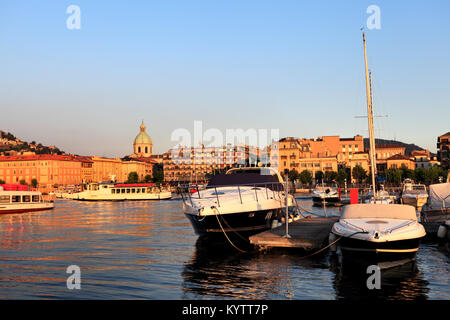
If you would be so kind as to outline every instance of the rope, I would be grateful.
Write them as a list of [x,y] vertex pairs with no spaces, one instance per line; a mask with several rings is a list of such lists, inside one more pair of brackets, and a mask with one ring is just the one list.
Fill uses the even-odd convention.
[[248,252],[239,248],[231,241],[227,235],[225,230],[223,228],[218,216],[218,211],[216,207],[213,207],[216,212],[217,212],[216,215],[215,215],[220,227],[226,238],[233,247],[239,251],[245,253],[243,252]]

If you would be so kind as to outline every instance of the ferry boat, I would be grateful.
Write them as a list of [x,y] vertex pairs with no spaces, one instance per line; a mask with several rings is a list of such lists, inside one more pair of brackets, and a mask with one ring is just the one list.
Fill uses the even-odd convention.
[[403,204],[411,205],[415,207],[419,212],[426,203],[427,203],[428,197],[426,186],[422,184],[416,184],[409,180],[405,180],[403,187],[401,200]]
[[229,169],[225,174],[216,175],[211,178],[205,189],[194,193],[186,192],[182,193],[183,201],[183,211],[193,226],[195,233],[201,236],[228,235],[238,234],[243,237],[247,237],[256,233],[272,228],[273,222],[282,218],[285,214],[286,207],[293,208],[295,201],[294,196],[286,194],[283,180],[278,172],[272,168],[247,167]]
[[52,202],[44,201],[41,192],[33,190],[28,190],[28,186],[24,185],[0,185],[0,214],[17,213],[21,213],[45,210],[54,209],[54,203]]
[[167,187],[159,186],[153,183],[122,184],[111,182],[102,182],[98,183],[92,183],[85,185],[84,190],[80,192],[71,194],[70,199],[86,201],[114,201],[137,200],[160,200],[169,199],[172,197],[172,193],[168,191]]

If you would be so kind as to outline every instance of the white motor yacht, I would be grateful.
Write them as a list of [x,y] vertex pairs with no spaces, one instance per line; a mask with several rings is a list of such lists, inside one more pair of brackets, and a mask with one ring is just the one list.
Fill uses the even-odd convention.
[[28,186],[16,185],[0,185],[0,214],[13,213],[21,213],[45,210],[54,209],[54,203],[49,201],[44,200],[41,192],[34,190],[28,190]]
[[409,181],[403,184],[403,188],[401,200],[403,204],[414,206],[419,212],[427,202],[428,198],[428,193],[425,185],[412,183],[413,182]]
[[237,233],[241,235],[248,236],[271,228],[273,220],[281,218],[284,214],[286,207],[293,207],[295,200],[291,194],[287,196],[281,175],[273,168],[264,168],[251,167],[247,168],[236,168],[228,170],[225,174],[213,176],[204,190],[192,193],[190,192],[182,193],[183,199],[183,209],[186,216],[190,221],[197,235],[218,235],[224,233]]
[[316,185],[316,186],[312,193],[312,199],[314,204],[317,205],[325,205],[338,203],[340,200],[338,190],[338,188],[335,182],[329,182],[325,184],[324,183]]

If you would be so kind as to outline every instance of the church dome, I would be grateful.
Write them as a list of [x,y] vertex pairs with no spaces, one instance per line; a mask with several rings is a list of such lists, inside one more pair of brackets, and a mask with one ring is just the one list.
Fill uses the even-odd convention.
[[152,144],[152,140],[148,134],[146,132],[146,127],[143,122],[140,127],[140,132],[136,137],[134,140],[134,144]]

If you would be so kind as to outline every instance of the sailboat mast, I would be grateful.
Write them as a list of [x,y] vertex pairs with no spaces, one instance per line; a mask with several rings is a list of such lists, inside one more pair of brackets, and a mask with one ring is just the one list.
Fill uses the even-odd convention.
[[376,159],[375,158],[375,144],[374,133],[373,116],[373,112],[371,100],[371,94],[369,84],[369,75],[367,63],[366,43],[364,31],[363,33],[364,55],[365,65],[366,85],[367,107],[368,115],[369,137],[370,148],[369,152],[371,167],[372,183],[372,187],[374,198],[376,200],[375,176]]

